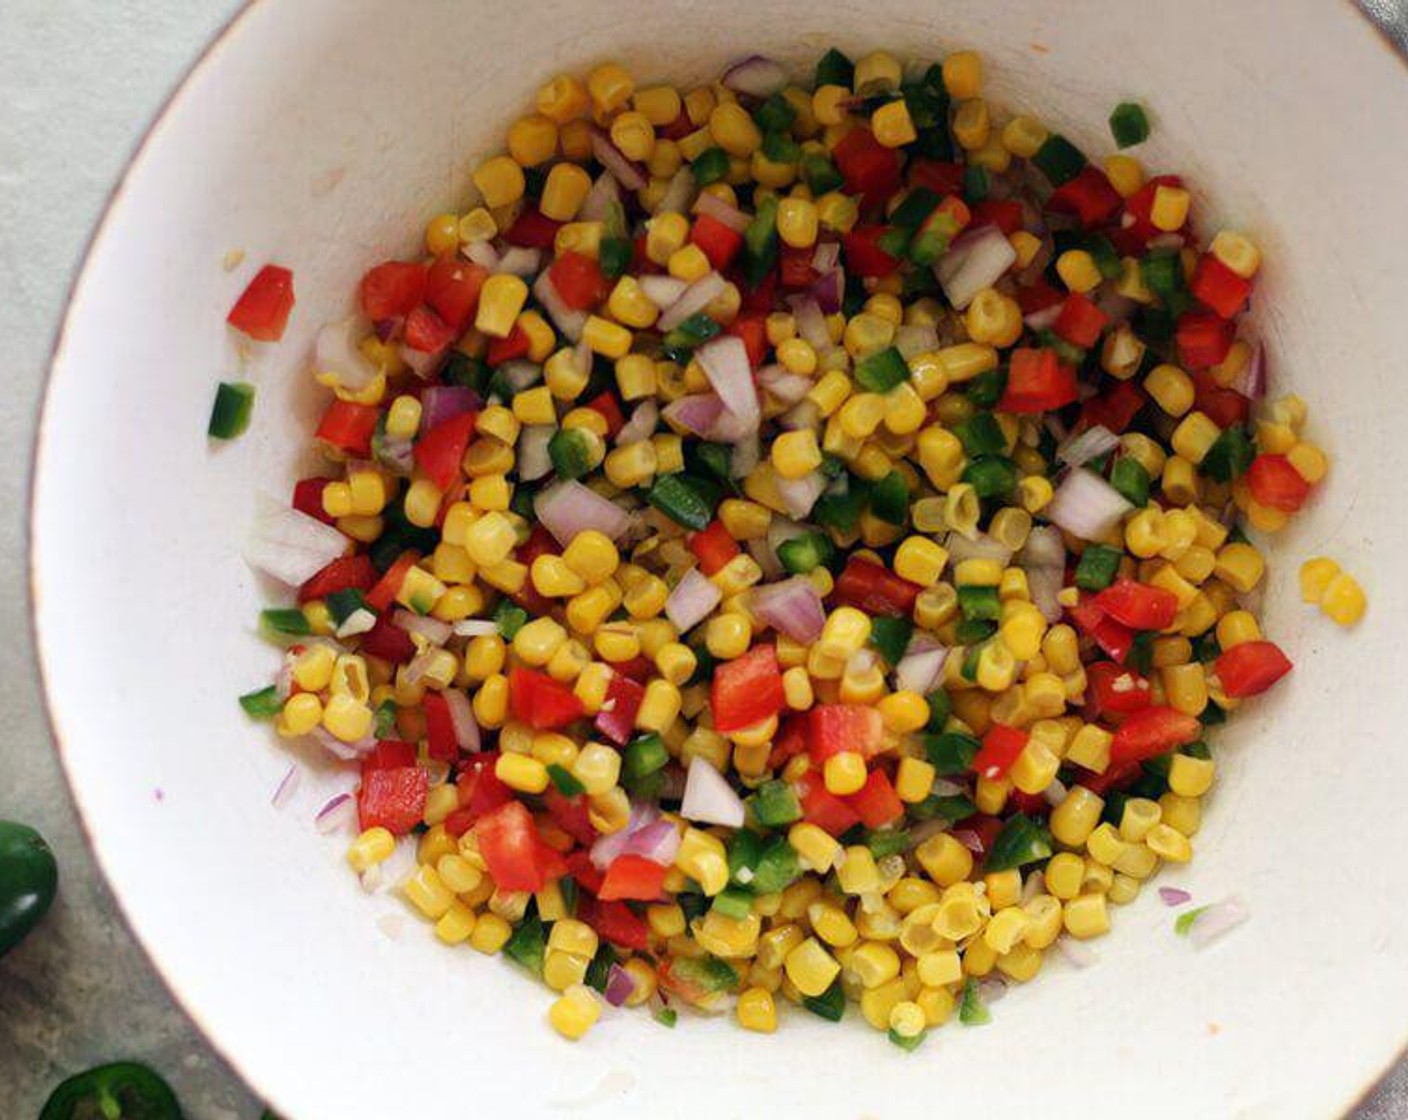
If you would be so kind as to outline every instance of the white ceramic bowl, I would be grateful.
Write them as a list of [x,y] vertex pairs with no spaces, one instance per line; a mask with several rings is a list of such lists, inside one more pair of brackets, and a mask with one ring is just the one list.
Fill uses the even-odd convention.
[[[760,0],[487,3],[264,0],[244,12],[207,54],[153,130],[117,193],[77,285],[55,361],[39,441],[33,517],[35,614],[56,739],[99,858],[134,928],[183,1005],[254,1088],[294,1118],[411,1117],[471,1109],[591,1116],[731,1115],[906,1116],[928,1102],[948,1113],[1229,1117],[1323,1117],[1349,1106],[1401,1048],[1408,1004],[1407,873],[1400,836],[1407,713],[1401,660],[1406,583],[1392,566],[1408,547],[1403,505],[1408,394],[1402,377],[1408,73],[1349,3],[1197,0],[1168,4]],[[644,1015],[613,1014],[580,1045],[565,1045],[544,1024],[548,996],[500,961],[441,948],[394,897],[365,898],[341,862],[343,843],[315,836],[309,817],[333,777],[314,773],[283,812],[268,803],[288,760],[264,728],[242,719],[233,697],[267,678],[275,656],[252,632],[256,610],[272,598],[239,557],[256,490],[283,494],[295,475],[315,398],[304,365],[315,327],[341,313],[368,263],[413,249],[427,216],[466,199],[467,171],[550,73],[615,55],[649,78],[700,79],[747,50],[807,64],[832,41],[857,52],[880,45],[929,56],[972,45],[989,59],[993,96],[1055,122],[1094,153],[1109,150],[1104,118],[1115,101],[1138,96],[1154,110],[1147,164],[1189,174],[1204,218],[1248,229],[1267,251],[1256,316],[1270,343],[1277,386],[1304,394],[1335,467],[1309,513],[1277,542],[1268,592],[1269,629],[1298,662],[1290,682],[1218,735],[1223,772],[1189,870],[1164,876],[1207,902],[1240,891],[1254,917],[1211,950],[1195,954],[1151,891],[1117,916],[1096,968],[1080,974],[1051,963],[1041,981],[1008,997],[986,1030],[945,1029],[911,1057],[854,1023],[837,1027],[802,1014],[774,1037],[744,1035],[722,1020],[663,1030]],[[256,267],[272,259],[295,269],[298,305],[286,340],[242,361],[222,318]],[[1331,553],[1362,578],[1373,602],[1365,623],[1346,634],[1297,602],[1294,570],[1307,554]],[[260,385],[254,427],[240,442],[214,450],[203,434],[216,380],[240,374]],[[235,247],[247,255],[231,273],[220,262]]]

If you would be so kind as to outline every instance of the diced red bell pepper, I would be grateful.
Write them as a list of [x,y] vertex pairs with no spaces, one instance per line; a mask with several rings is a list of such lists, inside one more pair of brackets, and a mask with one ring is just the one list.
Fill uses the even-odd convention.
[[434,310],[425,306],[419,306],[411,311],[406,320],[404,331],[404,342],[410,349],[429,354],[436,354],[448,347],[455,340],[456,332]]
[[884,770],[875,769],[870,771],[867,781],[861,790],[846,797],[845,801],[856,813],[867,828],[874,829],[881,828],[899,819],[904,811],[904,806]]
[[335,519],[325,511],[322,500],[324,488],[333,480],[321,477],[310,477],[298,481],[295,485],[291,503],[293,508],[326,524],[335,524]]
[[228,324],[256,341],[274,342],[282,338],[295,301],[292,272],[286,268],[274,265],[266,265],[256,274],[227,315]]
[[369,556],[364,553],[333,560],[302,585],[298,592],[298,602],[304,603],[317,599],[322,599],[335,592],[351,589],[367,592],[378,580],[379,574]]
[[1143,584],[1127,578],[1121,578],[1094,596],[1093,604],[1111,618],[1135,630],[1162,630],[1171,625],[1178,611],[1178,600],[1175,594],[1164,589]]
[[772,311],[777,300],[778,274],[776,270],[771,270],[765,274],[756,287],[750,289],[745,279],[740,275],[735,275],[733,281],[743,294],[742,298],[741,311],[750,314],[761,313],[765,315]]
[[1260,454],[1253,460],[1246,474],[1246,481],[1251,495],[1259,504],[1287,513],[1293,513],[1299,510],[1309,496],[1311,485],[1299,473],[1284,454]]
[[608,866],[598,897],[601,901],[620,900],[630,900],[648,902],[659,900],[663,895],[664,880],[669,869],[663,865],[640,855],[627,853],[619,856]]
[[1044,348],[1036,349],[1023,347],[1013,351],[1010,359],[1007,386],[998,406],[999,411],[1023,414],[1037,414],[1061,408],[1077,399],[1076,375],[1073,368],[1061,363],[1054,351]]
[[797,248],[783,245],[780,256],[779,271],[781,286],[787,291],[796,291],[808,289],[819,279],[819,274],[812,264],[815,253],[813,247]]
[[888,228],[883,226],[858,226],[842,235],[844,262],[849,274],[863,278],[882,278],[892,275],[899,269],[900,261],[882,248],[878,240],[888,232]]
[[1190,370],[1202,370],[1221,363],[1227,356],[1235,339],[1235,325],[1210,312],[1192,311],[1181,315],[1175,327],[1175,341],[1181,365]]
[[1029,735],[1026,731],[994,722],[984,735],[981,748],[974,757],[971,767],[979,776],[991,780],[1003,779],[1027,745]]
[[380,418],[380,410],[373,406],[335,399],[328,406],[315,432],[315,438],[329,447],[346,455],[359,458],[367,458],[371,452],[371,441]]
[[594,928],[601,938],[614,945],[638,951],[646,950],[649,940],[649,930],[645,919],[633,911],[623,900],[600,900],[584,908],[585,913],[582,919]]
[[428,771],[413,765],[364,771],[357,796],[359,826],[362,831],[379,826],[398,836],[407,834],[422,822],[429,787]]
[[851,557],[834,587],[833,596],[837,605],[850,605],[868,614],[895,617],[908,616],[912,611],[916,599],[922,589],[916,584],[902,578],[881,565],[858,557]]
[[740,554],[740,547],[721,521],[715,519],[703,530],[690,534],[687,539],[688,547],[696,556],[705,575],[712,576],[726,566],[732,559]]
[[908,169],[908,180],[911,188],[924,187],[940,195],[958,194],[964,185],[965,169],[963,164],[921,158],[912,161]]
[[609,294],[610,286],[600,268],[596,259],[575,251],[567,251],[557,258],[548,270],[550,281],[564,304],[574,310],[588,310],[594,307]]
[[466,329],[474,317],[483,285],[490,273],[487,268],[452,255],[447,255],[438,259],[430,266],[425,285],[425,301],[440,317],[451,330],[458,333]]
[[464,456],[475,428],[477,413],[470,411],[443,421],[420,437],[413,446],[413,454],[416,462],[442,493],[448,491],[460,476]]
[[387,261],[370,269],[362,278],[359,295],[362,310],[373,321],[405,317],[425,299],[429,276],[425,266],[417,262]]
[[860,816],[854,807],[826,790],[822,776],[815,771],[802,776],[795,784],[804,820],[821,828],[832,836],[839,836],[860,823]]
[[1146,403],[1146,397],[1140,388],[1132,381],[1118,381],[1102,395],[1088,399],[1082,406],[1081,415],[1085,427],[1099,425],[1116,434],[1123,433]]
[[400,589],[407,572],[419,561],[419,554],[408,549],[397,558],[367,594],[366,598],[369,606],[378,612],[388,610]]
[[482,816],[474,826],[480,853],[496,886],[505,891],[539,891],[546,885],[549,867],[555,862],[556,852],[550,858],[527,807],[515,799]]
[[1003,821],[996,816],[979,813],[964,819],[955,824],[952,832],[970,832],[976,837],[982,858],[986,858],[987,853],[990,853],[997,836],[1001,830]]
[[1149,682],[1137,672],[1110,661],[1099,661],[1087,666],[1087,695],[1093,710],[1088,713],[1089,718],[1112,715],[1123,716],[1150,706],[1151,699]]
[[780,770],[786,762],[807,749],[806,717],[798,715],[783,720],[769,755],[768,766],[774,770]]
[[360,636],[359,651],[366,655],[376,657],[394,664],[405,664],[415,657],[415,647],[410,635],[392,622],[389,614],[381,614],[371,630]]
[[738,337],[743,341],[751,368],[756,370],[764,363],[768,346],[765,316],[760,314],[740,315],[725,329],[725,333]]
[[[527,541],[516,552],[515,559],[530,569],[534,559],[543,554],[560,555],[560,550],[555,540],[541,524],[534,524]],[[538,591],[529,578],[512,598],[533,616],[541,616],[550,613],[553,605],[552,601]]]
[[1111,768],[1130,762],[1139,762],[1162,754],[1196,740],[1200,736],[1202,728],[1197,718],[1167,706],[1151,706],[1129,715],[1115,732],[1111,746],[1110,761]]
[[624,745],[631,737],[635,728],[635,720],[644,696],[644,689],[642,684],[618,672],[613,674],[607,688],[606,701],[594,720],[594,726],[603,735],[618,745]]
[[1009,236],[1024,227],[1024,214],[1022,204],[1012,199],[985,199],[971,206],[971,222],[975,228],[985,225],[995,226],[1003,233]]
[[657,671],[653,662],[642,654],[625,661],[613,662],[611,666],[614,672],[638,683],[645,683]]
[[1039,277],[1030,285],[1018,287],[1013,295],[1023,316],[1029,316],[1063,303],[1066,297],[1064,293]]
[[815,705],[807,715],[807,750],[813,761],[818,764],[839,753],[849,751],[860,753],[868,759],[879,753],[883,746],[884,732],[883,721],[877,709],[868,705],[836,703]]
[[744,245],[743,235],[709,214],[698,214],[695,219],[690,232],[690,242],[702,251],[716,270],[721,271],[728,267]]
[[1067,608],[1067,612],[1080,630],[1094,641],[1106,654],[1117,662],[1123,663],[1133,645],[1134,631],[1127,626],[1106,615],[1089,596],[1083,596],[1076,606]]
[[900,156],[897,150],[881,145],[869,128],[857,127],[848,132],[833,149],[832,157],[846,184],[847,193],[862,195],[865,205],[873,205],[882,202],[896,191],[900,185]]
[[1250,400],[1243,394],[1231,388],[1220,386],[1210,370],[1200,370],[1193,374],[1195,394],[1194,408],[1206,415],[1222,429],[1247,422],[1250,412]]
[[590,807],[584,794],[568,797],[550,785],[543,795],[543,802],[551,820],[569,836],[582,846],[589,847],[599,836],[590,819]]
[[1007,803],[1015,810],[1034,818],[1044,818],[1049,815],[1051,806],[1042,792],[1031,794],[1014,787],[1008,791]]
[[1263,639],[1239,644],[1223,651],[1215,661],[1215,673],[1227,697],[1239,698],[1257,695],[1265,691],[1292,670],[1292,663],[1275,643]]
[[[593,895],[599,890],[604,879],[603,873],[591,862],[589,849],[582,848],[568,854],[566,858],[567,870],[581,888]],[[591,900],[579,898],[577,917],[595,926],[588,914]]]
[[590,400],[583,406],[599,413],[606,421],[608,438],[614,438],[624,425],[625,421],[621,408],[615,397],[610,391],[606,390]]
[[467,759],[456,780],[458,807],[445,821],[447,832],[456,837],[464,834],[483,816],[514,800],[514,792],[498,778],[495,772],[499,752],[484,752]]
[[736,731],[755,726],[778,714],[785,704],[781,675],[774,646],[769,643],[754,647],[737,659],[719,664],[715,670],[711,686],[711,707],[715,729],[723,733]]
[[416,765],[417,759],[416,744],[403,740],[379,740],[373,750],[361,761],[361,772],[365,774],[373,770],[397,769]]
[[1143,774],[1142,767],[1137,760],[1116,765],[1110,764],[1102,773],[1082,772],[1077,780],[1080,785],[1101,796],[1113,789],[1125,789]]
[[690,117],[686,110],[682,107],[675,119],[666,125],[657,128],[657,134],[663,138],[677,141],[695,131],[698,127]]
[[496,367],[510,361],[521,360],[527,358],[531,349],[531,341],[527,331],[516,321],[507,336],[502,338],[490,338],[484,358],[491,367]]
[[441,693],[427,690],[422,700],[422,707],[425,720],[428,756],[439,761],[453,762],[459,753],[459,747],[448,703]]
[[543,250],[551,250],[554,245],[557,232],[562,224],[543,215],[536,206],[528,205],[522,211],[504,235],[505,241],[512,245]]
[[1152,209],[1155,194],[1159,186],[1182,187],[1182,178],[1176,175],[1160,175],[1150,179],[1138,190],[1125,201],[1125,213],[1129,220],[1122,232],[1133,238],[1137,238],[1140,245],[1163,232],[1152,224]]
[[1088,163],[1076,176],[1055,190],[1046,202],[1046,209],[1051,212],[1073,214],[1084,228],[1089,229],[1102,225],[1109,221],[1121,207],[1123,200],[1111,184],[1103,171]]
[[1094,346],[1111,318],[1083,293],[1072,292],[1067,297],[1053,328],[1057,335],[1073,345],[1087,349]]
[[1205,253],[1198,262],[1189,289],[1192,295],[1224,319],[1232,319],[1244,306],[1252,289],[1252,281],[1237,274],[1210,253]]
[[518,667],[511,671],[509,679],[510,703],[514,717],[539,730],[558,729],[567,726],[585,714],[582,703],[567,685],[537,670]]

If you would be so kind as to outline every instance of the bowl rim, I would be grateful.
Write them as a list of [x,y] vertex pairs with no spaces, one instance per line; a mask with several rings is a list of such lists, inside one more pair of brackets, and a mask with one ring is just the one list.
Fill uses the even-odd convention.
[[[83,797],[69,762],[49,686],[48,651],[37,610],[41,578],[34,528],[39,499],[39,467],[48,442],[52,392],[71,329],[74,306],[89,280],[90,266],[101,248],[132,179],[195,78],[220,52],[230,48],[234,38],[257,9],[267,6],[269,0],[243,0],[215,30],[169,88],[135,139],[88,233],[70,275],[44,369],[29,456],[25,518],[26,614],[39,685],[40,707],[86,847],[94,859],[121,922],[177,1008],[197,1030],[203,1042],[265,1107],[280,1105],[275,1095],[257,1081],[202,1019],[198,1008],[175,984],[154,945],[141,935],[110,875],[107,858],[90,822]],[[1408,69],[1408,18],[1396,23],[1391,13],[1367,0],[1343,0],[1348,7],[1377,31],[1380,43]],[[1366,1102],[1398,1064],[1408,1059],[1408,1028],[1406,1024],[1388,1062],[1368,1072],[1368,1080],[1344,1092],[1338,1115],[1345,1119]]]

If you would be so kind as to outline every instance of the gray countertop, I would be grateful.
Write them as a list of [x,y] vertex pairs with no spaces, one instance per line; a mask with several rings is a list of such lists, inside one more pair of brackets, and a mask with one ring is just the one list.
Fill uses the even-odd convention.
[[[0,0],[0,257],[0,338],[4,343],[6,394],[0,409],[0,632],[9,636],[0,655],[0,818],[25,820],[45,833],[62,864],[60,897],[40,932],[0,961],[0,1115],[18,1120],[35,1115],[51,1087],[69,1073],[117,1058],[142,1059],[165,1073],[195,1120],[255,1120],[260,1105],[213,1052],[173,1001],[127,930],[91,858],[51,747],[41,707],[28,626],[25,574],[25,514],[32,433],[52,339],[72,274],[108,193],[146,125],[202,46],[240,5],[231,0]],[[1408,1117],[1408,1064],[1401,1064],[1356,1115],[1355,1120]],[[1370,0],[1380,14],[1404,13],[1403,0]]]

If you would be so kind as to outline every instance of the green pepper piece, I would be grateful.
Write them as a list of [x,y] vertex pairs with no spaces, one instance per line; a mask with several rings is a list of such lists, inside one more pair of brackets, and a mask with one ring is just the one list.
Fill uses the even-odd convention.
[[585,788],[579,780],[568,770],[559,764],[554,763],[547,766],[548,775],[553,785],[560,794],[567,797],[573,797],[585,792]]
[[97,1067],[66,1079],[52,1093],[41,1110],[38,1120],[180,1120],[183,1116],[178,1100],[166,1081],[146,1065],[133,1062],[118,1062]]
[[824,85],[838,85],[851,89],[854,79],[854,64],[848,56],[834,47],[828,49],[816,63],[814,85],[818,88]]
[[1199,465],[1200,472],[1219,482],[1232,482],[1246,472],[1255,457],[1255,451],[1243,427],[1235,425],[1222,431],[1207,452]]
[[1007,371],[1000,368],[985,372],[974,377],[968,383],[965,391],[969,400],[978,408],[993,408],[997,405],[1005,393],[1007,381]]
[[581,428],[557,429],[548,440],[548,453],[556,473],[561,479],[576,480],[587,474],[597,465],[595,461],[600,439],[594,439],[594,435]]
[[796,110],[780,93],[776,92],[764,99],[753,115],[758,127],[765,133],[782,131],[791,127],[796,117]]
[[896,829],[886,829],[868,831],[863,842],[877,860],[907,851],[911,843],[911,838],[908,831]]
[[1120,256],[1109,238],[1102,234],[1089,234],[1084,240],[1084,248],[1091,255],[1104,279],[1109,280],[1117,279],[1122,273],[1122,264]]
[[762,846],[749,886],[758,894],[769,894],[780,891],[797,879],[802,872],[798,855],[783,835],[775,835]]
[[1149,500],[1151,481],[1148,471],[1135,458],[1117,458],[1111,470],[1110,481],[1113,488],[1134,505],[1141,508],[1147,506]]
[[500,635],[507,641],[511,641],[521,627],[528,622],[528,612],[508,598],[503,598],[496,606],[491,619],[495,624]]
[[939,205],[941,198],[936,192],[924,187],[919,187],[910,191],[889,216],[891,224],[909,230],[917,229]]
[[862,358],[855,366],[854,379],[861,387],[871,392],[885,393],[910,379],[910,371],[907,363],[897,348],[891,346]]
[[208,424],[207,432],[210,437],[223,440],[236,438],[248,429],[255,395],[255,386],[246,382],[220,382],[218,387]]
[[669,761],[668,751],[659,735],[652,732],[640,736],[630,742],[625,749],[622,760],[622,774],[629,779],[641,778],[655,773],[663,768]]
[[818,524],[842,534],[848,534],[855,531],[861,513],[869,496],[870,487],[853,478],[846,493],[823,493],[813,508],[812,517]]
[[53,853],[41,835],[29,826],[0,820],[0,957],[19,944],[49,909],[57,889],[57,866]]
[[374,730],[375,737],[379,739],[391,739],[396,729],[397,711],[394,700],[389,699],[382,702],[375,711]]
[[1139,265],[1142,281],[1152,294],[1166,302],[1184,288],[1184,280],[1180,256],[1176,251],[1164,249],[1152,251],[1142,258]]
[[697,185],[701,187],[723,180],[729,172],[729,158],[726,152],[718,147],[709,147],[702,152],[691,163],[691,170]]
[[694,530],[704,530],[711,519],[711,508],[695,488],[678,475],[665,475],[656,479],[646,495],[647,502],[681,525]]
[[844,1015],[846,999],[839,977],[819,996],[804,996],[802,1000],[803,1007],[826,1020],[838,1023]]
[[297,608],[268,608],[260,612],[258,626],[261,635],[269,640],[281,643],[287,639],[307,636],[312,633],[311,627],[302,611]]
[[997,630],[996,622],[965,620],[956,628],[955,635],[960,644],[967,646],[960,671],[963,679],[972,682],[976,681],[979,660],[984,644]]
[[892,669],[903,656],[912,635],[914,627],[912,621],[906,617],[874,617],[869,641]]
[[799,164],[799,170],[802,180],[816,197],[838,189],[844,185],[844,178],[829,159],[821,153],[804,151]]
[[956,425],[953,430],[962,443],[966,454],[971,457],[1001,453],[1006,449],[1007,439],[999,423],[991,412],[978,412],[968,420]]
[[746,918],[750,914],[754,896],[750,891],[731,886],[726,888],[714,897],[711,909],[727,917],[739,920]]
[[1150,131],[1150,126],[1145,112],[1142,106],[1134,102],[1121,102],[1111,113],[1109,119],[1110,130],[1118,148],[1122,149],[1139,144],[1148,138]]
[[472,357],[456,349],[451,349],[439,371],[439,376],[442,382],[448,385],[462,385],[470,388],[484,396],[491,368],[481,359]]
[[916,1035],[907,1037],[898,1033],[894,1028],[887,1030],[887,1037],[889,1041],[903,1050],[910,1052],[914,1051],[924,1040],[927,1035],[927,1030],[922,1030]]
[[676,1026],[678,1019],[678,1013],[674,1008],[668,1007],[660,1007],[652,1013],[653,1019],[662,1026],[672,1029]]
[[675,958],[670,965],[671,974],[688,986],[696,986],[710,993],[731,989],[737,986],[739,978],[735,969],[723,960],[710,956],[695,958]]
[[1083,153],[1059,133],[1052,133],[1030,161],[1041,170],[1056,188],[1075,178],[1088,162]]
[[662,341],[662,354],[672,360],[685,361],[700,345],[721,333],[722,328],[718,323],[703,312],[698,312],[685,320],[665,335]]
[[952,707],[951,700],[947,692],[942,688],[937,688],[925,697],[929,712],[929,718],[925,729],[930,732],[942,732],[944,726],[951,713]]
[[903,525],[907,519],[909,507],[909,489],[904,477],[899,471],[894,470],[873,485],[871,490],[870,499],[871,512],[879,519],[894,525]]
[[334,623],[341,625],[359,610],[369,609],[362,592],[354,588],[348,588],[329,593],[324,599]]
[[962,190],[965,200],[974,203],[981,202],[987,198],[990,190],[990,175],[987,168],[970,164],[965,167]]
[[275,717],[282,709],[282,703],[276,687],[273,685],[241,695],[238,699],[242,709],[253,718],[266,719]]
[[1000,618],[1000,599],[997,587],[965,585],[957,589],[958,605],[966,621],[994,621]]
[[546,949],[546,933],[542,920],[534,907],[526,914],[502,949],[503,954],[536,975],[542,975]]
[[1075,572],[1075,584],[1079,589],[1089,591],[1101,591],[1113,582],[1123,554],[1119,550],[1103,545],[1087,545],[1077,565]]
[[775,267],[778,255],[778,237],[776,223],[778,200],[774,197],[769,197],[760,204],[744,235],[745,245],[743,263],[744,278],[750,290],[757,288]]
[[807,574],[818,567],[827,565],[835,558],[836,549],[830,538],[819,532],[808,532],[778,544],[776,551],[780,564],[791,574]]
[[788,782],[778,779],[770,779],[760,784],[750,799],[753,813],[759,824],[769,828],[782,828],[802,818],[802,811],[796,794]]
[[959,1016],[960,1022],[966,1026],[986,1025],[991,1022],[991,1015],[982,1003],[977,979],[970,977],[965,981],[960,1005]]
[[1052,850],[1049,840],[1040,827],[1024,813],[1018,812],[1006,820],[995,838],[984,864],[985,870],[990,872],[1011,869],[1052,856]]
[[609,943],[602,941],[588,966],[584,978],[584,983],[598,992],[604,993],[609,978],[610,968],[618,959],[617,953]]
[[1010,493],[1017,483],[1017,471],[1014,463],[1009,457],[998,455],[986,455],[972,459],[963,472],[962,480],[972,485],[979,498],[984,499],[1004,496]]
[[922,739],[926,755],[930,763],[935,766],[938,776],[947,776],[967,772],[981,747],[981,743],[977,738],[962,732],[945,732],[937,735],[925,734]]
[[786,131],[765,132],[760,148],[763,157],[771,163],[794,164],[800,159],[801,149],[797,142]]
[[1176,753],[1203,760],[1212,760],[1212,754],[1208,744],[1200,739],[1180,747]]

